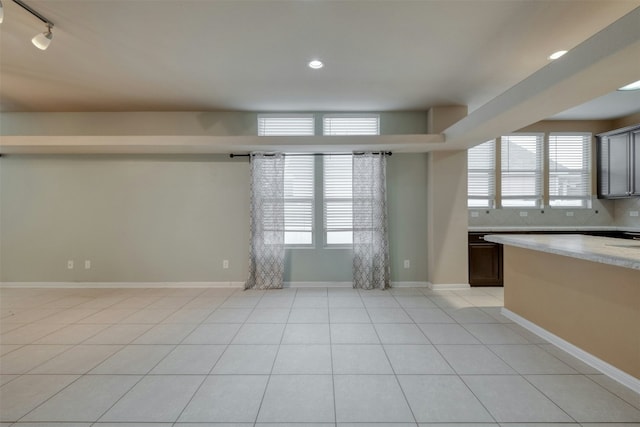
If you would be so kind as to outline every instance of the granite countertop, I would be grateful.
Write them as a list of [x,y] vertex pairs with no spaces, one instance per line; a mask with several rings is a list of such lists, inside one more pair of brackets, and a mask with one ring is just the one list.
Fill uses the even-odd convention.
[[640,270],[640,241],[633,240],[570,234],[564,235],[533,235],[488,235],[483,238],[491,242],[566,256],[633,269]]
[[519,226],[469,226],[467,231],[474,232],[493,232],[542,231],[617,231],[640,232],[640,227],[620,226],[533,226],[521,225]]

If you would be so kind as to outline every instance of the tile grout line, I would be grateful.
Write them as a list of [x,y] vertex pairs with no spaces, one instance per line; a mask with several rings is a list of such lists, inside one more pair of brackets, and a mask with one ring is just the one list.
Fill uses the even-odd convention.
[[[179,344],[177,344],[163,357],[152,367],[148,370],[146,374],[142,374],[140,379],[134,384],[124,393],[106,410],[92,423],[97,424],[102,417],[103,417],[134,388],[147,377],[152,370],[157,366],[170,354],[177,348]],[[172,423],[175,423],[186,407],[190,402],[193,397],[193,394],[190,399],[180,413]],[[194,391],[194,395],[206,379],[205,375],[199,387]],[[181,341],[181,342],[185,340],[190,334],[189,332]],[[189,301],[193,301],[197,296],[196,296]],[[195,328],[190,332],[192,333]]]
[[[218,357],[209,370],[207,374],[203,375],[203,379],[202,380],[189,399],[176,417],[172,424],[173,425],[179,422],[180,417],[181,417],[186,409],[191,403],[204,384],[211,374],[211,373],[224,354],[228,348],[231,342],[239,332],[242,326],[236,331],[233,337],[229,340],[229,343],[225,345],[225,349],[223,351]],[[204,318],[190,333],[185,336],[181,342],[183,342],[200,326],[204,324],[205,320],[219,308],[229,299],[234,295],[235,295],[237,291],[234,291],[225,298],[220,305],[219,305],[212,311],[210,315]],[[166,355],[168,356],[171,352]]]
[[[294,294],[293,299],[289,308],[289,312],[287,318],[287,322],[286,322],[282,332],[276,353],[273,360],[270,372],[268,375],[267,379],[260,403],[256,412],[255,419],[253,423],[254,427],[258,423],[258,419],[260,415],[266,394],[273,374],[273,370],[280,350],[284,336],[295,300],[297,293],[297,288]],[[266,293],[264,293],[260,300],[256,305],[257,306],[261,300],[265,297]]]
[[331,307],[328,289],[327,290],[327,323],[329,331],[329,335],[330,365],[332,386],[334,414],[334,426],[337,426],[337,402],[336,397],[335,376],[333,360],[333,346],[331,322]]
[[[380,343],[381,348],[385,355],[386,360],[390,367],[397,385],[401,392],[405,402],[413,418],[413,421],[416,426],[418,425],[418,421],[413,409],[400,382],[394,367],[389,357],[386,349],[383,343],[375,324],[374,324],[367,307],[363,299],[363,303],[366,311],[372,323],[373,328]],[[393,294],[391,296],[396,303],[400,306],[405,314],[411,319],[412,319],[401,304],[397,300]]]

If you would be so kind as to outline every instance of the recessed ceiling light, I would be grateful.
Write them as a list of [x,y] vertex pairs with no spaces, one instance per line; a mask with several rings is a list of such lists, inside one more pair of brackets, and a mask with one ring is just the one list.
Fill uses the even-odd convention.
[[313,69],[319,69],[323,67],[325,65],[319,60],[313,60],[308,63],[308,66]]
[[566,54],[569,51],[564,50],[560,50],[560,51],[555,52],[548,57],[549,60],[554,60],[559,58]]
[[617,90],[621,91],[629,91],[640,90],[640,80],[634,82],[622,87]]

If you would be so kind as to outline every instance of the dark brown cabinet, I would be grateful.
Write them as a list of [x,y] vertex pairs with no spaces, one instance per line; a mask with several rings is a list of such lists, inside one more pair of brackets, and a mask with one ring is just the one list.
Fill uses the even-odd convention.
[[471,286],[503,286],[502,267],[502,245],[490,242],[484,241],[483,236],[490,233],[469,233],[468,255],[469,265],[469,282]]
[[582,234],[596,236],[626,239],[640,240],[640,233],[635,232],[606,230],[573,231],[539,230],[541,231],[528,231],[472,232],[468,232],[468,256],[469,284],[472,286],[503,286],[503,245],[491,242],[485,241],[483,236],[491,234]]
[[598,198],[624,198],[636,196],[640,196],[640,127],[636,126],[598,135],[597,148],[597,166]]

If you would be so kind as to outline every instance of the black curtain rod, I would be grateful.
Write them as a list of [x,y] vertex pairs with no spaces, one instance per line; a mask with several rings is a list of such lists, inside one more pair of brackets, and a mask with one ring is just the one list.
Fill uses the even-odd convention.
[[[354,152],[352,153],[333,153],[335,154],[327,153],[295,153],[289,154],[283,153],[283,156],[319,156],[330,155],[334,156],[347,155],[359,155],[366,154],[363,152]],[[230,158],[239,157],[250,157],[252,154],[234,154],[229,154]],[[380,152],[371,152],[371,154],[387,155],[391,156],[393,152],[387,151],[382,151]],[[272,156],[275,154],[264,154],[267,156]]]

